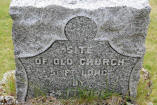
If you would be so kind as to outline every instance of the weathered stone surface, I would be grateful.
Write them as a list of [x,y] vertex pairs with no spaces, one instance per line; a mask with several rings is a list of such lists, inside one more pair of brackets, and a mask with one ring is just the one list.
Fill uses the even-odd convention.
[[50,96],[61,98],[69,97],[78,93],[72,89],[81,88],[94,89],[102,93],[107,90],[115,91],[124,95],[129,94],[134,98],[136,95],[136,88],[139,78],[139,72],[142,66],[142,62],[145,51],[145,38],[146,38],[149,21],[150,6],[147,0],[142,0],[138,1],[132,0],[125,0],[120,2],[119,0],[67,0],[52,0],[54,1],[46,0],[12,0],[10,7],[10,15],[14,21],[13,26],[13,38],[14,42],[17,67],[16,73],[17,83],[17,97],[19,101],[23,101],[32,97],[35,97],[36,91],[39,90]]

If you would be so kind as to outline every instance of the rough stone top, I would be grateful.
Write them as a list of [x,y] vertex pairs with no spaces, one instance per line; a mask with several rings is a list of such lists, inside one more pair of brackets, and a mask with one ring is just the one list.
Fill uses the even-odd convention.
[[39,8],[43,8],[51,5],[61,5],[61,6],[74,9],[75,8],[92,9],[94,9],[106,7],[110,7],[125,6],[134,8],[139,9],[145,8],[145,7],[149,6],[149,0],[12,0],[11,5],[9,6],[14,7],[24,7],[31,6]]

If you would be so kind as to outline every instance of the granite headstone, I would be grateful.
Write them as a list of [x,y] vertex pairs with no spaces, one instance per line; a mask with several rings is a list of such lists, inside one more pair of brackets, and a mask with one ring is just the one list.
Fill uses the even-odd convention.
[[58,98],[64,98],[76,96],[78,92],[77,89],[88,89],[97,91],[99,95],[104,93],[107,91],[113,91],[125,95],[129,95],[132,97],[136,97],[136,89],[140,75],[139,73],[142,66],[143,59],[145,52],[145,42],[149,20],[149,14],[151,9],[148,0],[76,0],[12,0],[10,7],[10,14],[13,20],[13,30],[12,32],[15,50],[16,72],[16,79],[17,97],[18,101],[23,101],[32,98],[41,93]]

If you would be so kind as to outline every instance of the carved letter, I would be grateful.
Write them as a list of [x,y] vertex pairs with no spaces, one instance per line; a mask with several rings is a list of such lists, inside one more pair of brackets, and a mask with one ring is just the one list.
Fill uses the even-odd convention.
[[67,59],[67,65],[72,65],[73,63],[72,59]]
[[124,59],[118,61],[118,65],[124,65]]
[[103,65],[109,65],[109,59],[103,59]]
[[54,59],[54,65],[59,65],[59,59]]
[[87,61],[86,65],[93,65],[93,59],[87,59]]
[[72,46],[67,46],[67,53],[72,54],[73,52]]
[[101,59],[95,59],[95,65],[101,65]]
[[41,59],[37,58],[36,60],[35,58],[35,63],[39,65],[43,64],[42,63]]
[[80,65],[85,65],[86,60],[84,59],[80,59]]
[[116,59],[112,59],[111,62],[111,66],[116,66],[117,64],[117,60]]
[[80,46],[79,48],[81,52],[79,53],[83,54],[84,50],[84,49],[85,48]]

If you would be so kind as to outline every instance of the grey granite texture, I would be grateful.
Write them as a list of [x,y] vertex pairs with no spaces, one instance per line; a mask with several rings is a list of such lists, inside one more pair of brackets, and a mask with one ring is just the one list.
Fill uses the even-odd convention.
[[[94,89],[98,91],[104,91],[108,90],[117,92],[124,95],[128,94],[133,97],[136,97],[136,89],[139,78],[139,72],[142,66],[142,60],[145,53],[145,42],[149,20],[149,14],[151,9],[147,0],[141,0],[137,1],[133,0],[124,0],[123,2],[119,2],[119,0],[84,0],[86,1],[78,0],[54,0],[53,2],[49,0],[12,0],[10,7],[10,14],[13,20],[13,30],[12,32],[15,50],[16,63],[17,97],[19,101],[24,101],[37,95],[44,93],[47,95],[59,98],[71,97],[72,95],[77,94],[77,90],[75,92],[71,89],[81,88]],[[36,92],[40,90],[40,94]]]

